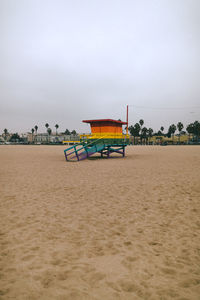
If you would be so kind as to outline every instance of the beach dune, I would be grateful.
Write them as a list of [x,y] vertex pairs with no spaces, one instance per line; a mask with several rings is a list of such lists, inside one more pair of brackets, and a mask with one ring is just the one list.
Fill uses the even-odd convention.
[[154,300],[159,299],[196,300],[200,299],[200,155],[200,146],[127,146],[126,158],[116,157],[109,159],[92,159],[74,163],[66,162],[63,154],[64,146],[25,146],[1,145],[0,150],[0,299],[35,300],[46,300],[89,299],[93,300],[142,299]]

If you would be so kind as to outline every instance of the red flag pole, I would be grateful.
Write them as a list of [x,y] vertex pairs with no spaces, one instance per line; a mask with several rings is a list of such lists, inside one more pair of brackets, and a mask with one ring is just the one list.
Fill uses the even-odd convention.
[[128,104],[127,106],[127,116],[126,121],[127,125],[126,129],[126,133],[128,136]]

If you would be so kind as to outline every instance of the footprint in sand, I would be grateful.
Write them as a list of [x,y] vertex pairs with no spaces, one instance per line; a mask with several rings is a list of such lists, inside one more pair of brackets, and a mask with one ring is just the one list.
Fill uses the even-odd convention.
[[84,274],[84,276],[82,276],[82,279],[88,283],[91,287],[98,286],[98,285],[106,276],[106,274],[99,272],[97,272],[93,273],[92,271],[92,273],[88,275]]
[[[169,289],[162,289],[157,291],[158,296],[159,294],[159,299],[168,299],[177,298],[179,295],[178,291],[175,290],[171,288],[167,288]],[[190,299],[184,298],[179,298],[177,299],[184,300],[188,300]],[[166,298],[164,296],[165,294]]]
[[158,242],[154,241],[152,241],[148,243],[150,246],[162,246],[162,244]]
[[128,281],[119,281],[119,284],[121,288],[124,292],[132,293],[136,293],[138,296],[142,297],[143,295],[142,289],[137,285],[133,282],[126,280]]
[[6,295],[9,291],[9,289],[3,289],[5,290],[0,290],[0,297]]
[[161,268],[162,272],[167,275],[176,275],[177,273],[175,269],[169,268]]
[[22,260],[24,261],[28,261],[32,259],[33,257],[34,259],[34,255],[27,255],[23,257]]
[[200,284],[200,279],[198,278],[192,278],[194,279],[189,279],[185,280],[180,283],[179,284],[180,287],[184,288],[188,288],[192,286],[195,286]]
[[128,256],[125,258],[128,262],[133,262],[138,260],[139,258],[138,257]]
[[118,292],[121,292],[121,288],[120,287],[117,283],[113,282],[106,282],[109,287]]
[[124,244],[126,246],[131,246],[132,244],[132,242],[130,241],[125,241]]
[[66,271],[59,272],[57,275],[57,277],[59,281],[63,281],[69,278],[70,277],[70,273],[71,271],[70,270],[66,270]]
[[63,260],[62,260],[58,258],[59,259],[53,259],[51,262],[52,265],[57,266],[61,266],[63,264]]
[[44,288],[47,288],[52,284],[56,277],[56,275],[49,271],[46,271],[41,275],[40,280],[41,283]]
[[[90,299],[92,298],[88,297],[88,293],[82,291],[76,290],[74,288],[74,290],[70,292],[66,295],[67,294],[61,295],[59,296],[59,300],[75,300],[86,299]],[[98,298],[94,297],[93,296],[92,300],[96,300]]]
[[122,264],[129,270],[132,270],[133,266],[133,263],[139,259],[138,257],[126,256],[128,257],[124,257],[126,258],[122,260]]
[[39,250],[41,248],[39,246],[35,246],[31,248],[30,249],[30,250],[35,251]]

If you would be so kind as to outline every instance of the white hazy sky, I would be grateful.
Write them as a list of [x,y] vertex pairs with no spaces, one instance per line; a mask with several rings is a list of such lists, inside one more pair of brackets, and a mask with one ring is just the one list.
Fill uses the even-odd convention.
[[110,118],[126,120],[126,105],[130,104],[129,115],[130,124],[135,124],[140,118],[144,119],[146,126],[158,130],[162,124],[166,131],[170,124],[182,121],[185,125],[200,118],[200,0],[192,0],[80,0],[0,0],[0,135],[5,127],[11,132],[23,132],[30,131],[35,125],[39,126],[38,132],[45,131],[45,122],[49,123],[52,130],[57,122],[60,131],[76,129],[81,132],[89,131],[88,125],[81,122],[83,119]]

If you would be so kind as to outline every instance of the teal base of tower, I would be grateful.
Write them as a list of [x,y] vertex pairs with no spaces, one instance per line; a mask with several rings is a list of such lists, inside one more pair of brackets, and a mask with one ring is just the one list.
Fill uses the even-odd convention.
[[96,153],[99,153],[101,158],[105,157],[110,158],[112,153],[116,153],[122,155],[122,157],[125,157],[125,147],[129,144],[129,140],[125,139],[104,139],[98,138],[100,139],[90,139],[83,141],[79,144],[68,148],[64,150],[66,161],[79,161],[88,158]]

